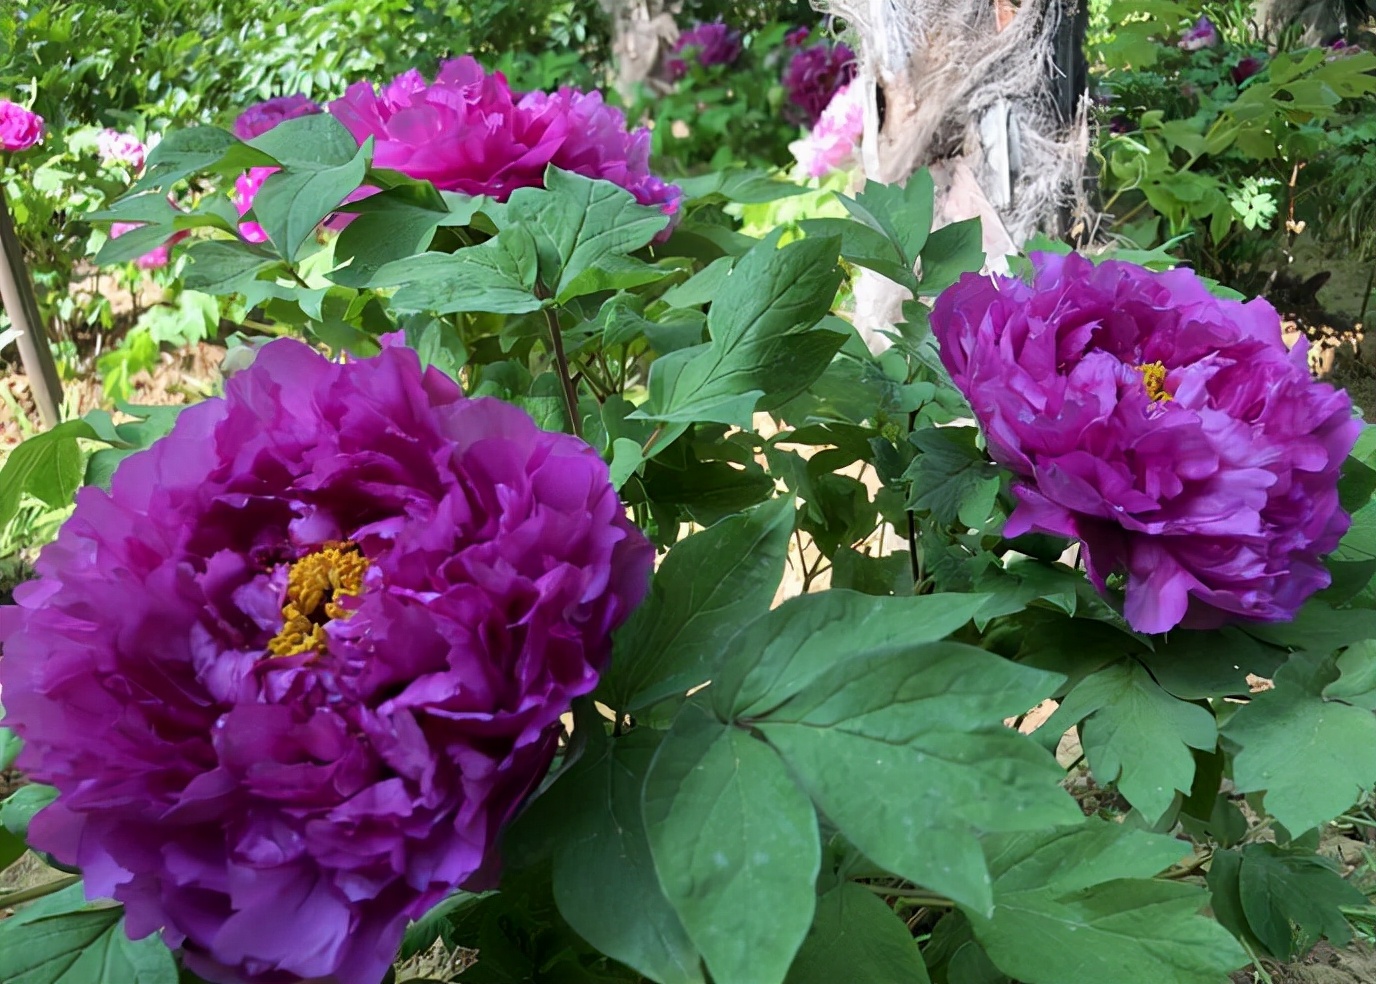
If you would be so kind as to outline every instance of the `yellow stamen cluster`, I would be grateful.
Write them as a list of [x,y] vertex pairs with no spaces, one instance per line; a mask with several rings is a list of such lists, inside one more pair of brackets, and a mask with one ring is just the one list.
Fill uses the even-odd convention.
[[1145,363],[1135,367],[1143,376],[1144,383],[1150,400],[1154,402],[1161,402],[1173,399],[1171,394],[1165,390],[1165,382],[1167,371],[1162,362],[1158,361],[1151,363]]
[[324,652],[326,645],[324,627],[328,620],[347,617],[352,613],[337,604],[340,597],[361,595],[368,561],[351,541],[329,543],[293,563],[288,575],[287,600],[282,610],[283,626],[267,645],[273,656],[293,656],[311,651]]

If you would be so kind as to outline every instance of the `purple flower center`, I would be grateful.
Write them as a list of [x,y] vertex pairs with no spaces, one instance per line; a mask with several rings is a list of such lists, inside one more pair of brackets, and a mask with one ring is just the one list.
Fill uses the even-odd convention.
[[285,603],[282,608],[283,622],[281,630],[267,643],[272,656],[294,656],[309,652],[323,653],[327,645],[324,627],[330,620],[349,617],[353,611],[340,606],[340,598],[356,597],[362,593],[364,577],[370,564],[352,541],[328,543],[295,561],[289,569]]

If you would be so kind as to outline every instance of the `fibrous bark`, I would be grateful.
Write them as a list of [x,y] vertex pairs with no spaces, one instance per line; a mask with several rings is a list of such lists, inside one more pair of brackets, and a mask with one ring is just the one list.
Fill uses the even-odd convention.
[[613,54],[616,68],[615,88],[628,103],[642,84],[654,86],[661,84],[653,75],[661,54],[677,39],[679,32],[669,3],[664,0],[598,0],[611,21]]

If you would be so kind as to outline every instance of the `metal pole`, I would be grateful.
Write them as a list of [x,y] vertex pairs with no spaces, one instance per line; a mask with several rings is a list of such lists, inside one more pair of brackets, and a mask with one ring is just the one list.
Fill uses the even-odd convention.
[[25,263],[4,192],[4,185],[0,182],[0,247],[3,253],[0,263],[0,301],[18,335],[16,343],[32,394],[44,426],[51,427],[59,423],[59,408],[62,398],[62,388],[37,303],[32,282]]

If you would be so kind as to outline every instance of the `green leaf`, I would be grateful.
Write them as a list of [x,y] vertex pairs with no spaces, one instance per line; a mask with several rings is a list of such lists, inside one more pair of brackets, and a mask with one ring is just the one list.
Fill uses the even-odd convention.
[[994,881],[995,906],[991,917],[967,911],[977,937],[999,968],[1014,977],[1037,984],[1084,984],[1089,981],[1113,981],[1125,984],[1219,984],[1228,972],[1249,962],[1246,954],[1224,927],[1199,913],[1207,901],[1206,893],[1191,885],[1147,878],[1181,858],[1188,848],[1172,838],[1101,821],[1089,821],[1077,826],[1033,833],[990,836],[984,843]]
[[848,336],[816,326],[830,308],[842,275],[836,265],[838,245],[834,239],[805,239],[777,249],[777,233],[747,252],[731,271],[709,311],[710,344],[675,352],[654,361],[649,378],[650,401],[633,416],[670,423],[704,421],[732,424],[747,423],[753,409],[773,409],[805,390],[824,370]]
[[625,438],[616,438],[612,444],[612,458],[609,468],[610,479],[614,488],[619,490],[643,462],[642,447],[636,441]]
[[[22,739],[11,729],[4,727],[0,727],[0,771],[6,771],[13,767],[15,761],[23,746]],[[4,719],[1,714],[0,719]]]
[[23,494],[27,493],[54,508],[70,505],[83,477],[83,461],[78,439],[99,439],[96,433],[86,421],[74,420],[61,423],[26,440],[11,451],[0,469],[0,529],[8,524],[17,511]]
[[360,146],[346,127],[333,116],[326,112],[283,121],[264,133],[247,142],[249,146],[269,155],[285,169],[327,170],[349,164],[357,157]]
[[724,256],[716,259],[686,281],[666,291],[661,297],[662,302],[674,308],[691,307],[709,303],[715,299],[725,284],[736,261],[734,256]]
[[49,785],[33,783],[21,787],[0,803],[0,825],[11,833],[22,837],[26,836],[29,825],[35,815],[57,798],[57,790]]
[[443,941],[446,948],[452,948],[455,944],[449,918],[455,911],[477,899],[479,895],[463,891],[455,891],[409,925],[403,938],[399,953],[399,960],[404,961],[428,950],[438,941]]
[[334,256],[337,263],[348,263],[328,274],[329,279],[344,286],[361,288],[374,285],[374,278],[387,264],[408,259],[427,250],[437,228],[450,217],[446,203],[428,187],[407,183],[369,197],[349,206],[355,216],[343,230],[335,244]]
[[122,907],[110,907],[58,914],[10,927],[10,920],[0,922],[0,979],[9,984],[178,984],[178,969],[171,953],[156,935],[134,943],[125,934]]
[[[748,721],[776,748],[817,805],[861,852],[884,868],[986,914],[994,899],[977,834],[986,831],[1020,830],[1070,822],[1081,814],[1058,783],[1064,774],[1049,753],[1002,723],[1007,718],[1025,711],[1053,693],[1061,679],[959,643],[882,643],[874,648],[839,643],[833,631],[832,664],[799,689],[791,675],[810,675],[796,663],[778,676],[779,687],[752,704]],[[896,611],[897,600],[856,596]],[[752,638],[737,647],[748,654],[757,643]]]
[[221,240],[205,240],[194,243],[187,251],[188,265],[183,275],[183,284],[186,288],[221,295],[238,292],[261,272],[278,263],[274,257],[266,256],[244,243]]
[[1367,897],[1353,885],[1342,878],[1327,859],[1312,854],[1284,850],[1273,844],[1251,844],[1243,848],[1239,876],[1239,891],[1242,908],[1251,931],[1278,960],[1289,960],[1309,951],[1322,937],[1341,947],[1352,939],[1352,930],[1341,911],[1341,906],[1366,907]]
[[820,868],[821,846],[814,809],[772,750],[746,731],[718,722],[696,704],[686,704],[653,759],[644,787],[644,818],[658,880],[717,984],[770,984],[782,981],[812,922],[816,901],[814,885]]
[[904,922],[876,895],[852,883],[844,882],[818,899],[813,925],[789,972],[785,984],[837,984],[846,980],[868,984],[930,984],[927,970],[917,945]]
[[1000,469],[988,461],[976,445],[978,431],[974,428],[943,427],[918,430],[908,438],[922,453],[915,458],[903,476],[912,482],[907,509],[929,512],[935,521],[947,527],[958,522],[968,528],[982,529],[994,508],[1000,482]]
[[[312,236],[317,225],[340,206],[346,197],[361,186],[372,149],[371,137],[362,147],[354,146],[353,157],[341,163],[334,163],[328,147],[319,148],[320,163],[310,159],[317,153],[307,150],[285,170],[270,175],[254,198],[252,213],[285,260],[295,262],[305,241]],[[330,119],[326,114],[288,122],[300,123],[315,119]],[[258,139],[263,140],[276,134],[284,124]]]
[[459,312],[480,312],[500,314],[516,314],[539,310],[543,303],[534,295],[537,259],[534,240],[526,230],[511,226],[479,246],[470,247],[453,254],[431,253],[386,264],[375,275],[373,285],[403,284],[392,300],[393,307],[405,311],[423,311],[440,315]]
[[551,167],[546,171],[545,188],[521,188],[512,194],[507,204],[508,216],[532,235],[538,252],[540,276],[556,297],[563,297],[580,276],[607,257],[627,254],[646,245],[667,226],[669,218],[657,208],[639,205],[633,195],[614,184]]
[[1265,792],[1264,808],[1296,836],[1342,813],[1376,783],[1376,718],[1369,710],[1323,696],[1325,687],[1338,678],[1333,659],[1317,653],[1297,653],[1275,674],[1274,689],[1254,695],[1249,703],[1237,711],[1222,729],[1222,734],[1239,747],[1234,759],[1233,776],[1238,792]]
[[608,739],[595,714],[590,742],[581,759],[546,792],[536,806],[558,832],[553,869],[553,889],[556,902],[569,925],[598,950],[662,984],[701,984],[703,979],[699,958],[676,912],[662,892],[651,855],[641,811],[641,792],[662,734],[641,727],[618,739]]
[[916,293],[921,296],[934,296],[955,283],[962,274],[979,271],[985,260],[980,219],[974,218],[950,224],[932,232],[922,252],[921,282]]
[[170,130],[148,154],[144,174],[130,190],[130,195],[156,188],[166,188],[192,174],[213,169],[224,171],[242,170],[255,166],[274,165],[277,160],[262,151],[241,143],[229,132],[211,126],[196,126]]
[[162,245],[175,232],[170,225],[156,224],[148,224],[127,231],[117,238],[109,237],[93,259],[97,265],[104,266],[132,261]]
[[578,297],[593,293],[625,289],[661,280],[668,274],[666,270],[631,257],[619,254],[611,254],[597,260],[568,282],[555,299],[558,304],[563,305]]
[[728,652],[725,644],[740,628],[767,610],[781,579],[794,519],[793,500],[781,496],[690,536],[672,547],[655,574],[649,596],[615,636],[611,669],[604,677],[601,699],[619,711],[640,709],[708,680]]
[[1117,783],[1118,789],[1149,823],[1156,823],[1170,807],[1177,792],[1189,793],[1196,768],[1190,749],[1213,750],[1218,739],[1214,716],[1204,707],[1178,699],[1161,688],[1140,662],[1125,659],[1086,677],[1066,696],[1049,726],[1061,733],[1073,723],[1084,720],[1080,738],[1095,779],[1101,784]]
[[840,237],[840,256],[848,262],[867,268],[911,290],[915,290],[918,282],[911,266],[905,261],[899,245],[891,240],[885,233],[861,222],[842,218],[804,219],[799,225],[807,236]]
[[923,251],[931,230],[934,200],[934,184],[929,171],[922,169],[911,175],[904,186],[867,183],[863,191],[854,199],[838,196],[847,210],[861,222],[887,239],[910,273]]
[[28,851],[24,838],[11,832],[4,828],[0,828],[0,874]]

